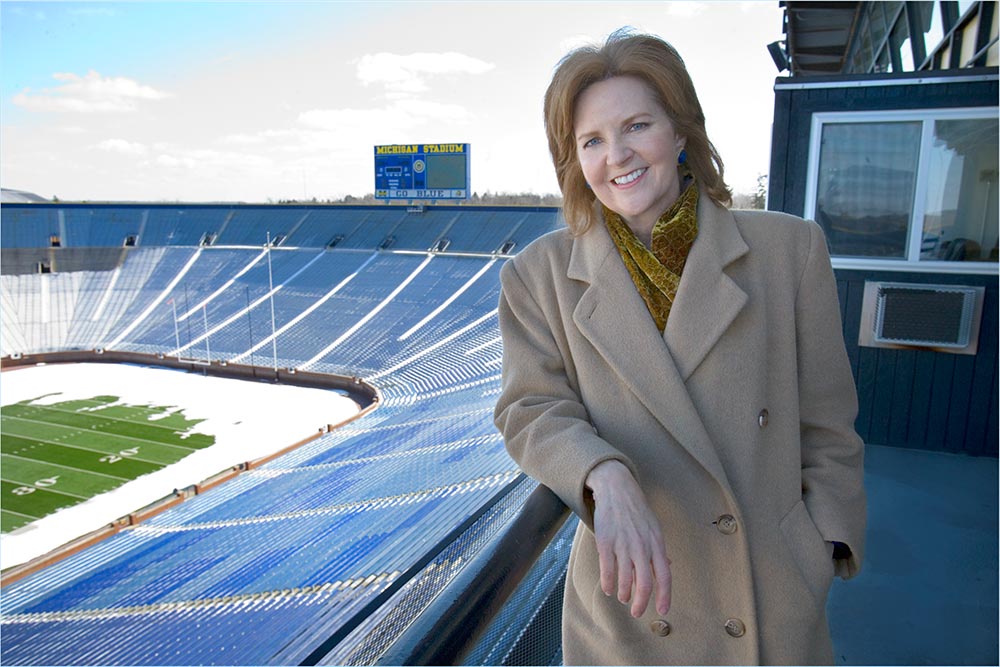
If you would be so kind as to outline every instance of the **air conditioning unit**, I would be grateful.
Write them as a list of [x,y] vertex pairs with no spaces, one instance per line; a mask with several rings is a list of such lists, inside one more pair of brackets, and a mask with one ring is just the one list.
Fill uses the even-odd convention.
[[865,288],[858,345],[866,347],[901,348],[917,348],[962,354],[975,354],[978,347],[978,338],[985,291],[984,287],[911,283],[873,282],[865,282]]

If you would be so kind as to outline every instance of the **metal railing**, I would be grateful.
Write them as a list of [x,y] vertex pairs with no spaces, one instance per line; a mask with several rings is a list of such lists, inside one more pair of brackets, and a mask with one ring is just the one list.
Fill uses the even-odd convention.
[[414,621],[383,654],[377,662],[381,665],[461,665],[463,657],[469,652],[567,519],[570,511],[550,489],[539,485],[530,495],[507,529],[476,556]]

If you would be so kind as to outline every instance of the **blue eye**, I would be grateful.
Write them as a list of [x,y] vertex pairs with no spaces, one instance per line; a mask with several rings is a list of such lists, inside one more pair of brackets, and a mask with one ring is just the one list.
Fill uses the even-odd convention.
[[596,137],[594,137],[584,143],[583,146],[584,149],[588,148],[594,145],[600,141],[600,139]]
[[630,131],[635,131],[643,129],[647,127],[649,123],[643,122],[639,122],[632,124],[629,128]]

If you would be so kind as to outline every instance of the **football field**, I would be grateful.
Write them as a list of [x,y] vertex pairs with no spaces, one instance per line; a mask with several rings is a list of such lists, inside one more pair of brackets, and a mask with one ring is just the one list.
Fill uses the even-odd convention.
[[[216,437],[192,432],[199,420],[189,420],[176,408],[122,404],[115,396],[96,396],[91,398],[44,404],[35,399],[4,406],[0,410],[0,508],[2,532],[7,533],[62,508],[74,505],[180,460],[196,450],[212,445]],[[135,508],[123,508],[122,516]]]

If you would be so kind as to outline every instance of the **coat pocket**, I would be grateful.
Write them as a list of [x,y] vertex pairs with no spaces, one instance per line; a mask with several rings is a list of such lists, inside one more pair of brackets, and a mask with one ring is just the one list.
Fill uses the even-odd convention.
[[799,500],[781,520],[779,526],[788,548],[807,587],[819,603],[824,604],[834,575],[834,564],[825,541],[810,516],[804,502]]

